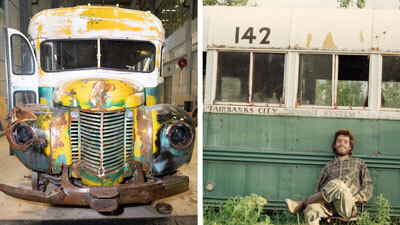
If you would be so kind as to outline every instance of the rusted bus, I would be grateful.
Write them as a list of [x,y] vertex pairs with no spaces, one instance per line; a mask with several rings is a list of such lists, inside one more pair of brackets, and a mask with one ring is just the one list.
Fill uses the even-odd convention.
[[[204,113],[203,165],[204,205],[218,205],[230,197],[257,193],[265,197],[271,203],[265,208],[273,210],[285,210],[284,199],[314,194],[317,179],[323,166],[334,157],[331,145],[334,133],[341,128],[350,129],[355,137],[354,155],[365,160],[374,183],[374,197],[381,193],[389,199],[393,207],[393,215],[400,215],[400,201],[397,194],[398,185],[389,188],[383,185],[398,179],[400,158],[397,149],[399,145],[400,97],[396,94],[400,86],[400,46],[396,41],[400,36],[397,26],[400,12],[392,10],[308,9],[233,7],[204,7],[204,43],[206,67]],[[371,203],[366,208],[373,207]]]
[[[177,169],[185,163],[189,162],[192,154],[194,141],[194,127],[192,118],[185,112],[175,106],[161,104],[162,96],[160,69],[161,54],[164,43],[164,31],[159,20],[149,12],[120,9],[116,7],[101,7],[81,6],[81,7],[46,10],[33,17],[28,30],[30,40],[14,29],[4,29],[8,78],[11,82],[8,105],[10,110],[10,126],[7,136],[11,144],[11,148],[26,167],[32,170],[32,191],[0,184],[0,190],[10,195],[29,200],[60,204],[87,205],[100,212],[113,212],[119,204],[132,203],[145,203],[188,190],[188,177],[175,177]],[[59,186],[52,194],[46,196],[44,192],[49,181]]]

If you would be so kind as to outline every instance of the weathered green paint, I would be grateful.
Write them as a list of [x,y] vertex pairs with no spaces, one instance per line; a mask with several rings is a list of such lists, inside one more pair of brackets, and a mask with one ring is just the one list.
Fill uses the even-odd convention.
[[[276,116],[217,114],[204,113],[204,147],[203,180],[204,186],[211,181],[215,185],[215,189],[209,192],[204,189],[204,205],[217,205],[228,198],[238,195],[260,194],[267,199],[270,204],[266,208],[273,209],[284,209],[284,198],[300,199],[314,193],[318,178],[322,168],[328,160],[332,160],[334,156],[331,146],[334,132],[341,128],[346,128],[351,130],[355,137],[355,143],[354,156],[364,159],[370,171],[374,186],[374,193],[370,203],[375,202],[375,197],[382,193],[384,197],[388,198],[393,207],[393,213],[400,216],[400,194],[398,190],[400,183],[400,121],[355,119],[323,118]],[[372,206],[367,203],[367,208]]]
[[24,151],[13,149],[15,153],[21,162],[28,168],[34,171],[43,172],[47,172],[47,174],[50,170],[50,160],[48,156],[41,152],[38,152],[32,145],[31,147]]
[[54,106],[53,101],[53,97],[54,87],[39,87],[39,102],[42,103],[42,98],[45,99],[47,105],[51,107],[53,107]]
[[106,174],[108,175],[102,179],[97,175],[99,174],[93,174],[85,170],[81,170],[80,172],[81,178],[90,181],[90,185],[96,185],[109,186],[111,185],[120,183],[124,175],[124,168],[122,168],[110,174]]
[[[151,105],[163,103],[164,96],[163,85],[158,85],[158,86],[151,88],[144,88],[145,95],[146,101],[145,99],[146,105]],[[154,101],[156,102],[153,102]]]

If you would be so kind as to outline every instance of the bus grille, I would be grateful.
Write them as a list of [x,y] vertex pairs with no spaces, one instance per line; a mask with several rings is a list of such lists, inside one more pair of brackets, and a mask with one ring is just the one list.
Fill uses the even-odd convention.
[[80,161],[81,167],[96,173],[101,177],[124,166],[124,157],[126,154],[124,150],[126,141],[124,133],[126,132],[125,123],[125,112],[86,112],[80,111],[80,142],[81,152],[80,150],[81,157]]

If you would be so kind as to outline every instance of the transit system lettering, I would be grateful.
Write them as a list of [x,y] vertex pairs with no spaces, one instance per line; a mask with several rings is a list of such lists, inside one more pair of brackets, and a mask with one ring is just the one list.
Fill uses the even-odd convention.
[[[249,44],[253,44],[253,40],[256,40],[257,38],[257,37],[254,33],[254,29],[253,27],[249,27],[244,33],[239,40],[240,34],[240,27],[236,27],[235,38],[235,43],[239,43],[240,40],[246,40],[246,38],[249,42]],[[261,44],[270,44],[270,41],[268,41],[268,38],[271,32],[271,29],[267,27],[263,27],[259,29],[259,33],[262,34],[264,34],[264,36],[260,42],[258,43]]]

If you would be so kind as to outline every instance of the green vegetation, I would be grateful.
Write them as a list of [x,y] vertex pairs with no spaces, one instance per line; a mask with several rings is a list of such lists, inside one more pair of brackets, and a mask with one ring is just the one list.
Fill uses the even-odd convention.
[[[228,200],[223,207],[218,209],[207,207],[204,208],[204,212],[203,223],[206,225],[251,225],[255,224],[260,225],[285,224],[294,224],[303,225],[305,224],[303,216],[299,216],[293,215],[286,211],[282,212],[277,212],[267,215],[262,213],[263,206],[268,203],[264,198],[256,194],[251,194],[250,196],[240,197],[236,197]],[[380,194],[376,199],[375,206],[376,212],[373,214],[367,211],[363,211],[359,216],[357,221],[347,224],[360,225],[380,225],[399,224],[399,218],[391,218],[390,215],[391,207],[389,201]]]
[[366,0],[338,0],[339,4],[339,7],[342,8],[347,8],[357,6],[357,8],[364,8],[366,4]]

